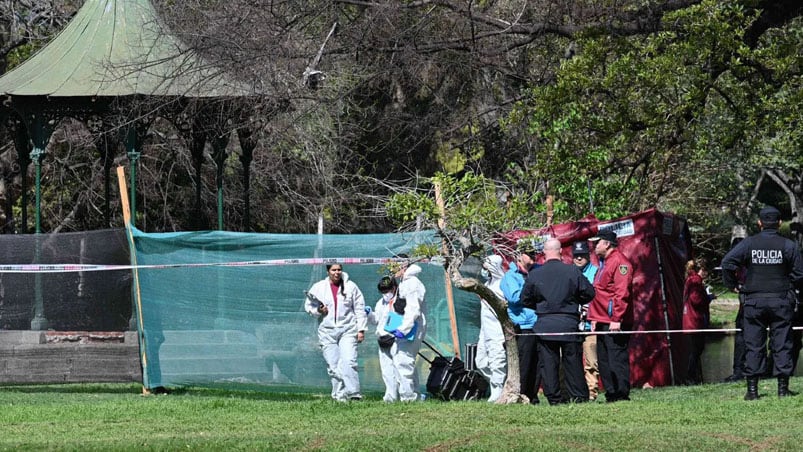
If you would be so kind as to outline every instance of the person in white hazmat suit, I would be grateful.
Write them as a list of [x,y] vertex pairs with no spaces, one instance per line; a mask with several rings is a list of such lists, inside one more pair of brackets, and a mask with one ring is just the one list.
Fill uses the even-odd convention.
[[[395,351],[393,359],[399,377],[399,399],[404,402],[419,400],[418,381],[415,365],[416,358],[426,333],[426,305],[425,300],[426,290],[423,284],[416,276],[421,273],[422,268],[415,264],[403,267],[397,275],[401,274],[401,281],[398,288],[398,298],[406,300],[402,322],[393,333],[396,338]],[[414,328],[413,338],[409,337]]]
[[[504,336],[501,324],[495,312],[486,300],[481,299],[481,307],[480,330],[475,361],[478,371],[490,382],[490,393],[489,402],[495,402],[501,395],[506,377],[506,353],[504,347]],[[502,266],[503,258],[498,255],[491,255],[484,258],[482,266],[483,274],[487,279],[485,285],[502,300],[506,300],[499,285],[504,274]]]
[[385,388],[385,393],[382,401],[389,402],[399,401],[400,397],[399,393],[401,382],[398,370],[399,364],[395,360],[401,357],[403,362],[405,357],[398,353],[397,339],[392,332],[386,330],[389,320],[390,313],[394,311],[394,304],[398,298],[398,285],[394,277],[384,276],[376,286],[382,296],[377,302],[374,309],[368,312],[368,322],[377,325],[376,332],[379,345],[378,350],[380,369]]
[[358,286],[353,282],[348,280],[348,276],[338,263],[326,265],[328,277],[314,284],[307,293],[304,309],[311,315],[319,318],[318,337],[332,386],[331,398],[339,401],[358,400],[362,398],[357,367],[357,344],[363,341],[367,322],[364,297]]

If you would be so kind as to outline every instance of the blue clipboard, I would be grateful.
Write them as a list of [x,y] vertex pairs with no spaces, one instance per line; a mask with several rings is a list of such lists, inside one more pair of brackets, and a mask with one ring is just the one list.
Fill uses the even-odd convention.
[[[384,327],[384,331],[392,334],[402,324],[403,316],[399,314],[394,311],[388,313],[387,321]],[[411,330],[405,337],[406,340],[411,341],[415,340],[415,335],[417,331],[417,322],[414,322],[413,328]]]

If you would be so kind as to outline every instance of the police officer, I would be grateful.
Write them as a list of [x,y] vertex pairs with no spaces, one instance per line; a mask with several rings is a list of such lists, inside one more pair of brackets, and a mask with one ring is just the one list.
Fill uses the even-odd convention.
[[576,266],[561,262],[561,242],[557,239],[548,239],[544,245],[545,264],[529,273],[522,291],[521,299],[524,305],[535,309],[539,318],[534,327],[534,333],[539,334],[548,333],[537,337],[538,358],[541,368],[544,392],[551,406],[566,401],[561,395],[559,373],[562,364],[569,402],[589,402],[589,390],[585,380],[582,361],[582,347],[583,337],[577,334],[569,335],[549,335],[549,333],[576,333],[580,319],[581,306],[593,299],[595,291],[592,285]]
[[[792,355],[792,324],[795,296],[794,287],[803,283],[803,262],[794,242],[779,235],[780,213],[775,207],[765,207],[760,211],[758,224],[760,232],[744,240],[726,254],[722,262],[724,284],[728,288],[744,295],[744,333],[746,349],[745,375],[747,383],[746,401],[758,399],[758,378],[765,370],[767,358],[766,343],[768,326],[774,365],[773,373],[778,379],[778,397],[791,396],[788,385],[793,366]],[[736,272],[741,268],[745,268],[745,279],[742,287],[738,286]]]
[[593,330],[605,333],[597,338],[597,350],[600,375],[605,390],[606,402],[630,401],[629,334],[608,334],[629,330],[633,325],[632,290],[633,267],[629,260],[619,251],[617,235],[613,231],[603,230],[589,240],[596,243],[594,251],[599,258],[601,264],[594,281],[595,296],[589,306],[588,318],[593,324]]

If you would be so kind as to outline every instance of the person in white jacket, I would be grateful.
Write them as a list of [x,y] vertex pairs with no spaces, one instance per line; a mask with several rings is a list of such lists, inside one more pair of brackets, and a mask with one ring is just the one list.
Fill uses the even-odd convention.
[[[486,300],[480,299],[481,307],[480,330],[475,361],[478,371],[490,382],[490,393],[489,402],[495,402],[501,395],[506,377],[506,353],[504,347],[504,334],[497,315]],[[500,300],[505,300],[504,296],[500,287],[500,282],[504,275],[504,271],[502,267],[503,258],[496,254],[485,257],[482,264],[483,274],[487,279],[485,285],[495,293]]]
[[[399,400],[404,401],[413,401],[418,400],[418,380],[415,365],[415,361],[426,333],[426,305],[425,301],[426,289],[416,275],[421,274],[422,268],[415,263],[400,270],[401,280],[398,289],[398,298],[405,300],[404,312],[402,322],[393,333],[396,337],[394,361],[399,377]],[[415,327],[412,340],[407,339]]]
[[342,264],[327,264],[327,278],[315,283],[306,294],[305,309],[310,315],[319,318],[318,335],[320,344],[332,385],[332,398],[339,401],[358,400],[362,398],[357,367],[357,344],[363,341],[367,322],[364,297],[358,286],[353,282],[348,280],[348,276],[342,269]]

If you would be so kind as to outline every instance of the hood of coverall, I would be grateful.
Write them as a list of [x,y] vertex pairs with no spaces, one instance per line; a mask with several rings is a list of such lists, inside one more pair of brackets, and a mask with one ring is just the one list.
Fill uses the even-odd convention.
[[422,272],[422,268],[415,264],[411,264],[405,271],[402,279],[405,280],[409,278],[417,275]]
[[504,276],[504,271],[502,266],[503,262],[503,258],[498,255],[494,254],[485,257],[483,261],[482,267],[490,273],[490,277],[495,280],[500,279]]

